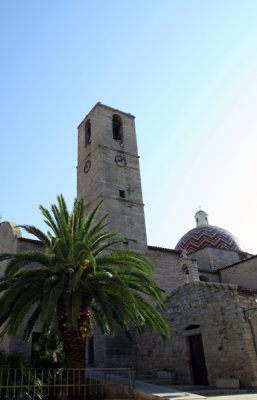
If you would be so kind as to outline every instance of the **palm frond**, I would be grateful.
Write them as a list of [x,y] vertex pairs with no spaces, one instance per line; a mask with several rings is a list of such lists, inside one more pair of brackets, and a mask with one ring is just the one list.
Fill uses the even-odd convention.
[[81,336],[90,334],[93,319],[101,332],[106,335],[114,335],[117,324],[129,337],[131,324],[141,333],[147,326],[165,336],[168,332],[166,322],[154,306],[163,307],[164,293],[153,280],[153,265],[145,256],[135,251],[113,249],[125,239],[120,233],[107,231],[107,215],[99,217],[100,203],[85,217],[83,199],[74,199],[73,209],[70,213],[63,196],[59,194],[56,204],[52,204],[49,210],[39,206],[48,229],[46,234],[32,225],[24,225],[24,229],[39,239],[44,246],[43,251],[34,251],[15,254],[7,253],[0,255],[0,262],[5,262],[5,273],[0,279],[0,335],[14,334],[23,323],[23,339],[27,341],[38,319],[44,333],[48,332],[54,320],[58,318],[59,328],[64,338],[71,332]]
[[47,268],[51,261],[48,256],[40,252],[28,252],[26,253],[21,253],[13,255],[12,255],[5,271],[5,275],[4,275],[6,279],[9,279],[14,276],[24,268],[34,268],[38,269]]
[[38,320],[39,316],[41,312],[41,307],[40,303],[37,304],[39,305],[35,304],[35,309],[32,313],[26,324],[26,326],[23,333],[23,339],[26,343],[28,341],[35,326]]
[[[99,202],[97,206],[91,211],[85,219],[84,226],[84,233],[87,232],[89,232],[94,221],[101,206],[102,202],[103,201]],[[100,227],[99,230],[101,230]]]
[[39,229],[31,225],[20,225],[19,227],[23,228],[28,233],[33,235],[44,244],[44,246],[48,247],[50,244],[49,238]]
[[[52,217],[50,212],[45,208],[41,205],[39,207],[41,212],[45,218],[44,221],[50,228],[52,232],[53,230],[54,235],[58,237],[60,232],[59,233],[57,225],[56,223]],[[48,236],[51,237],[52,237],[52,233],[50,232],[48,232]]]
[[67,298],[67,303],[66,301],[67,307],[67,321],[70,326],[74,329],[78,329],[78,322],[79,316],[81,309],[81,295],[80,291],[72,291]]

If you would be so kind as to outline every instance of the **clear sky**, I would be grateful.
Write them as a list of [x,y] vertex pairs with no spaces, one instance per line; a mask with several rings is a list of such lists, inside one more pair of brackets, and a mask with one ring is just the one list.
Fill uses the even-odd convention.
[[149,244],[173,248],[183,234],[194,226],[193,216],[200,206],[209,214],[209,222],[233,232],[242,242],[249,252],[257,253],[257,63],[257,0],[252,0],[56,0],[0,0],[0,131],[1,143],[0,166],[0,214],[3,219],[22,224],[33,224],[43,229],[38,205],[50,206],[58,193],[63,193],[70,206],[76,194],[77,126],[97,101],[135,115],[141,166],[141,174]]

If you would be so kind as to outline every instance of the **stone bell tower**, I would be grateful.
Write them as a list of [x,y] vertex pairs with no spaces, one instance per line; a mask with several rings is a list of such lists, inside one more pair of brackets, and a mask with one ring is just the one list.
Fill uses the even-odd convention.
[[81,123],[78,128],[78,155],[77,178],[77,196],[84,199],[86,213],[103,199],[102,213],[109,214],[108,229],[120,232],[127,238],[136,240],[135,244],[130,242],[127,247],[144,250],[146,243],[146,233],[139,163],[139,158],[137,150],[134,116],[101,104],[97,103]]

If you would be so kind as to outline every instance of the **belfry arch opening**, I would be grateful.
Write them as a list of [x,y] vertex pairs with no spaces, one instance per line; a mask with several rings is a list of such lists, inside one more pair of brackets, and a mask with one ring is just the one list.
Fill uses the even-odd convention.
[[92,121],[88,120],[85,125],[85,146],[86,146],[91,143],[91,122]]
[[184,266],[183,264],[181,268],[182,272],[186,275],[189,275],[189,272],[188,267],[185,263]]
[[123,141],[123,135],[122,124],[122,120],[118,115],[114,114],[112,119],[112,123],[113,139],[119,141]]

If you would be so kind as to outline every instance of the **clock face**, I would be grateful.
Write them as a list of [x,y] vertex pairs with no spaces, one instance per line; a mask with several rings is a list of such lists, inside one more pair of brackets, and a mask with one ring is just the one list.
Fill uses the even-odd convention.
[[115,158],[115,160],[116,164],[120,167],[124,167],[128,164],[127,163],[125,156],[121,155],[117,155]]
[[89,160],[87,160],[84,165],[84,172],[87,173],[90,169],[91,165],[91,161]]

